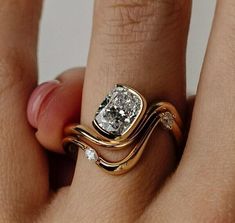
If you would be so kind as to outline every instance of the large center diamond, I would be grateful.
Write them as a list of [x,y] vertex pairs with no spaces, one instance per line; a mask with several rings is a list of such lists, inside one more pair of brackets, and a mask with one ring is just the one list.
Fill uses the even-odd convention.
[[95,121],[99,128],[110,135],[116,137],[124,135],[133,124],[139,116],[141,112],[142,106],[142,100],[140,96],[135,92],[127,87],[118,85],[109,93],[101,104],[95,116]]

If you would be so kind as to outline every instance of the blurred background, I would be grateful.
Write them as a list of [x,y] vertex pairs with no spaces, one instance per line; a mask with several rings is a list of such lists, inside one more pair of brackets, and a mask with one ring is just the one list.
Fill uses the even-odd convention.
[[[44,6],[44,11],[42,19],[39,48],[39,62],[40,82],[52,79],[62,71],[75,66],[85,66],[88,53],[92,22],[93,0],[71,0],[67,1],[63,0],[46,0]],[[191,94],[196,92],[199,77],[205,51],[210,31],[211,22],[213,17],[216,0],[194,0],[193,5],[192,17],[189,38],[187,56],[187,76],[188,92]]]

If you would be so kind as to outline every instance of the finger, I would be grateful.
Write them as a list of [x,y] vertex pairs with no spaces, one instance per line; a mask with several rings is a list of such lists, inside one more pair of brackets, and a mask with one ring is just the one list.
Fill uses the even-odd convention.
[[0,0],[0,75],[0,139],[1,143],[0,154],[0,204],[1,208],[0,215],[0,219],[9,222],[23,222],[27,222],[29,217],[32,220],[39,207],[43,204],[48,197],[48,180],[46,160],[42,151],[37,144],[27,123],[25,112],[27,99],[36,81],[37,67],[36,56],[38,28],[41,10],[41,0],[31,1],[27,0],[17,1],[12,0],[10,1]]
[[[234,135],[235,131],[235,122],[234,118],[235,112],[235,105],[234,101],[235,89],[234,85],[235,81],[235,77],[234,73],[235,65],[234,60],[235,56],[234,52],[235,44],[234,40],[235,12],[235,6],[234,1],[230,0],[223,1],[219,0],[217,4],[213,26],[199,84],[198,92],[194,110],[189,138],[183,158],[178,170],[169,185],[166,191],[162,195],[162,200],[167,208],[163,211],[165,215],[170,210],[174,210],[169,221],[176,218],[183,219],[187,222],[194,216],[194,222],[235,222],[235,155],[234,149],[235,147]],[[177,201],[177,210],[173,208],[171,196],[174,196],[174,201]]]
[[46,148],[52,151],[62,153],[63,151],[61,144],[63,136],[63,130],[65,125],[71,122],[79,122],[80,116],[82,91],[85,68],[75,68],[77,69],[72,69],[65,72],[56,79],[60,81],[53,81],[42,84],[37,88],[35,89],[30,98],[28,105],[28,119],[32,126],[33,126],[37,129],[36,136],[39,142]]
[[[190,2],[181,0],[173,1],[111,1],[97,0],[95,6],[93,33],[87,70],[84,84],[81,123],[90,126],[98,106],[110,89],[117,83],[129,85],[143,94],[149,103],[156,99],[171,101],[183,113],[185,102],[185,50],[190,10]],[[122,206],[133,211],[128,221],[132,221],[151,199],[157,188],[174,166],[174,151],[171,139],[165,132],[158,131],[150,141],[148,150],[141,161],[134,170],[125,175],[114,178],[102,172],[94,166],[90,165],[81,153],[78,157],[78,161],[74,179],[71,190],[72,200],[81,199],[86,199],[86,206],[78,205],[77,209],[79,214],[91,220],[87,211],[91,209],[97,210],[91,217],[98,217],[98,213],[105,214],[107,219],[114,214],[123,217],[122,222],[128,222]],[[116,156],[112,153],[105,153],[111,160]],[[96,196],[96,202],[93,201]]]

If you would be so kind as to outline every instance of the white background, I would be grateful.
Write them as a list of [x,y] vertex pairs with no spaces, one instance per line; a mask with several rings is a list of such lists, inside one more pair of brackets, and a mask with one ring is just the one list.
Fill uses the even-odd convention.
[[[40,37],[39,54],[39,59],[40,81],[44,81],[52,79],[58,74],[64,70],[76,66],[85,66],[89,47],[93,5],[93,0],[45,0]],[[207,43],[214,11],[215,4],[216,0],[194,0],[191,24],[189,36],[187,59],[188,92],[192,93],[196,91],[199,76]]]

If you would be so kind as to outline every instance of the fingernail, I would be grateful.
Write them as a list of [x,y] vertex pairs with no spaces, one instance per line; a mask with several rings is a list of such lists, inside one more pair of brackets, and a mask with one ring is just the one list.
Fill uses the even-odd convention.
[[28,104],[27,111],[28,120],[31,125],[35,128],[39,127],[38,126],[38,120],[43,103],[47,100],[49,96],[56,88],[60,86],[60,82],[57,80],[51,80],[53,81],[46,82],[41,84],[35,89],[30,97]]

